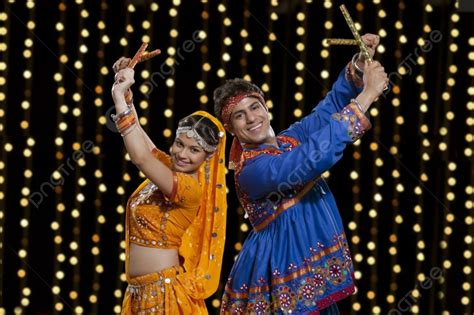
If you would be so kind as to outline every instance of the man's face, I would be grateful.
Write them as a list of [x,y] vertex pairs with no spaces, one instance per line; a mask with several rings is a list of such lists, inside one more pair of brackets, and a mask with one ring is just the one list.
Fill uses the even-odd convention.
[[238,138],[241,143],[244,143],[258,145],[265,143],[270,143],[274,136],[272,129],[270,128],[269,115],[264,105],[257,99],[253,97],[246,97],[237,104],[231,114],[229,130]]

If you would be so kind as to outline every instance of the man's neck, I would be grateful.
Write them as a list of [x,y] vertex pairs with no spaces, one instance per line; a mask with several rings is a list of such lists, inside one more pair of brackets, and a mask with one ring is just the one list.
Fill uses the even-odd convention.
[[255,148],[264,145],[268,145],[273,146],[277,148],[279,147],[278,145],[277,138],[274,136],[260,143],[247,143],[243,145],[247,148]]

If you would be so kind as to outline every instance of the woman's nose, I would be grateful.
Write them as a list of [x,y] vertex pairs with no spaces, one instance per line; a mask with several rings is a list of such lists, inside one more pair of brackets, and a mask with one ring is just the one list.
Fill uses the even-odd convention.
[[184,158],[186,154],[186,149],[184,148],[179,149],[176,153],[177,157],[181,159],[182,158]]

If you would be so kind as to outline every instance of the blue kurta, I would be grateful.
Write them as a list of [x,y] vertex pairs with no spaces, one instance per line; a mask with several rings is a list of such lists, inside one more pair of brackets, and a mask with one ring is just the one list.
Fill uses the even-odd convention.
[[370,122],[350,101],[359,91],[352,82],[347,79],[342,72],[328,94],[309,115],[282,132],[277,137],[278,147],[263,144],[257,147],[245,147],[240,164],[236,166],[235,180],[239,199],[248,216],[253,227],[241,250],[229,276],[222,302],[221,313],[250,313],[254,314],[275,313],[315,314],[339,300],[351,295],[355,289],[353,279],[353,266],[341,218],[333,196],[327,184],[320,176],[340,159],[346,146],[362,135],[370,126]]

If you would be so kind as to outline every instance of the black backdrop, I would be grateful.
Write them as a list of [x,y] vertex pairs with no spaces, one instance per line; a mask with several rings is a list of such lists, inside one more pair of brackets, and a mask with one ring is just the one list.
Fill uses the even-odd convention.
[[[171,134],[180,118],[198,109],[213,110],[212,91],[227,78],[246,76],[265,90],[277,132],[311,111],[356,51],[355,47],[324,47],[322,38],[351,38],[350,32],[338,8],[342,1],[229,1],[98,1],[4,1],[0,7],[0,126],[2,146],[0,160],[0,269],[2,274],[0,304],[6,314],[20,313],[31,314],[110,314],[118,311],[125,285],[123,274],[123,208],[127,197],[142,180],[135,167],[126,159],[122,141],[106,117],[113,112],[110,89],[113,79],[111,64],[122,55],[132,56],[147,35],[152,49],[160,48],[164,53],[148,62],[137,66],[134,99],[144,126],[157,146],[166,151],[173,138]],[[361,32],[379,33],[383,45],[376,56],[391,77],[391,90],[379,100],[371,112],[374,128],[362,140],[346,150],[344,158],[327,175],[344,220],[355,264],[358,294],[338,304],[342,314],[400,314],[410,311],[422,314],[472,314],[472,237],[473,233],[472,186],[473,182],[472,157],[474,74],[473,13],[458,11],[456,1],[371,1],[345,2],[354,20],[362,26]],[[250,227],[235,196],[232,176],[229,172],[227,241],[220,289],[208,302],[210,313],[217,312],[225,279]]]

